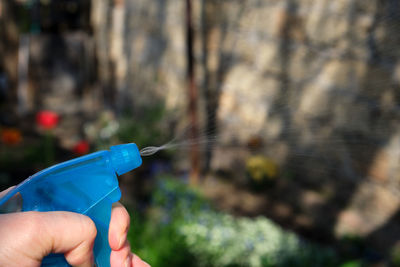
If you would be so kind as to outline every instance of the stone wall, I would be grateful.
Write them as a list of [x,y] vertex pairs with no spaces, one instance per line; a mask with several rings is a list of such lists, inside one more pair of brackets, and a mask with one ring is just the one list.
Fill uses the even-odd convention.
[[[170,110],[182,106],[185,96],[185,81],[186,75],[184,6],[182,1],[128,1],[92,1],[92,13],[98,57],[100,60],[99,65],[102,76],[110,76],[113,83],[116,105],[121,109],[125,107],[133,108],[153,104],[157,99],[161,99]],[[103,57],[108,62],[102,62]]]
[[[232,152],[232,158],[219,156],[228,154],[224,145],[244,144],[254,137],[260,138],[264,144],[261,153],[274,159],[284,173],[290,173],[291,183],[315,191],[320,200],[314,210],[300,207],[300,211],[312,217],[315,224],[328,224],[328,231],[337,236],[348,234],[371,236],[397,215],[400,201],[399,184],[399,94],[400,71],[399,51],[400,31],[399,6],[396,1],[360,0],[305,0],[269,1],[249,0],[241,1],[216,0],[212,1],[194,1],[196,38],[195,42],[198,86],[203,98],[199,99],[204,117],[204,130],[214,134],[216,125],[221,138],[215,147],[211,168],[228,170],[236,162],[244,162],[249,154]],[[184,1],[127,1],[116,1],[123,6],[124,20],[115,28],[111,27],[111,32],[120,32],[119,37],[114,37],[110,49],[122,103],[128,99],[127,105],[138,106],[161,100],[169,110],[184,111],[186,107],[185,16]],[[379,208],[379,216],[370,216],[371,211]],[[323,218],[325,210],[331,207],[331,214]],[[120,11],[114,10],[110,16],[121,16]],[[114,55],[112,50],[122,54]]]
[[[332,213],[327,215],[335,229],[333,234],[340,236],[350,234],[375,237],[374,232],[397,215],[400,201],[399,152],[399,84],[398,77],[400,25],[397,13],[400,9],[396,1],[250,1],[214,1],[223,14],[236,12],[236,16],[225,18],[226,28],[219,30],[224,37],[219,60],[229,59],[219,64],[219,79],[216,87],[220,94],[218,110],[219,127],[223,142],[227,144],[237,141],[244,143],[255,136],[261,137],[265,145],[262,152],[277,161],[283,172],[290,172],[294,182],[305,188],[310,188],[320,195],[321,201],[310,215],[317,224],[327,222],[319,216],[326,216],[327,206],[334,207]],[[233,162],[222,161],[217,155],[214,159],[214,168],[229,168]],[[348,213],[354,216],[350,225]],[[307,207],[299,208],[307,213]]]

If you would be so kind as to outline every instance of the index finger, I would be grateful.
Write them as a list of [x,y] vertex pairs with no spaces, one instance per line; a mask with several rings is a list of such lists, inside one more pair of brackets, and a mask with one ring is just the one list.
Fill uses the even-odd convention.
[[121,203],[118,202],[113,204],[109,229],[109,243],[112,250],[118,250],[122,248],[126,241],[127,235],[129,229],[130,223],[130,218],[129,214],[125,208]]

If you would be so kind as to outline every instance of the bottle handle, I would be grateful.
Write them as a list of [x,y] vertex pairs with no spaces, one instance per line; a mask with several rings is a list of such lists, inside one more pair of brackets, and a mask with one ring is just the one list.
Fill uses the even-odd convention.
[[[85,214],[92,219],[95,224],[97,229],[97,233],[95,241],[93,250],[95,261],[96,267],[110,267],[110,259],[111,249],[109,245],[108,236],[109,225],[111,217],[112,204],[120,199],[121,193],[117,186],[108,196],[104,198],[95,205],[88,210]],[[57,266],[58,267],[68,267],[72,266],[68,264],[63,254],[51,254],[47,256],[42,260],[41,267]]]

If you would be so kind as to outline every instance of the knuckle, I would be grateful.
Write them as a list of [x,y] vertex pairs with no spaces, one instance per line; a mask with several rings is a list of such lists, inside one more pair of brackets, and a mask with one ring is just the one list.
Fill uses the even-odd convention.
[[85,233],[88,237],[88,239],[93,240],[94,240],[97,234],[97,231],[95,223],[88,217],[86,216],[82,216],[83,233]]
[[64,255],[69,264],[73,266],[79,266],[83,265],[88,261],[90,257],[88,254],[84,253],[78,253],[75,251],[71,251],[73,252],[67,253]]

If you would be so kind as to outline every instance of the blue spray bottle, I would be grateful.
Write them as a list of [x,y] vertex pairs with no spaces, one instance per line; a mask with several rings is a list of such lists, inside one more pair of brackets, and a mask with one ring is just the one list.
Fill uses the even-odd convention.
[[[111,250],[108,241],[108,229],[110,220],[112,204],[120,199],[121,195],[116,174],[121,175],[140,166],[142,161],[138,147],[134,143],[111,146],[110,150],[100,151],[52,166],[33,175],[7,193],[0,201],[0,213],[20,211],[70,211],[87,215],[94,221],[97,231],[94,247],[95,264],[99,267],[109,267]],[[42,266],[70,266],[62,254],[52,254],[43,259]]]

